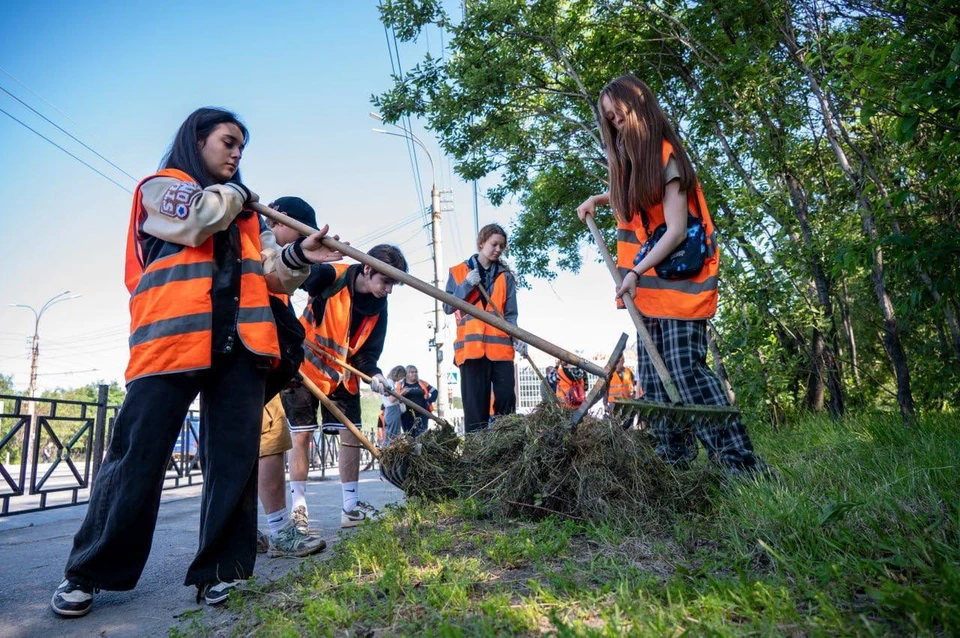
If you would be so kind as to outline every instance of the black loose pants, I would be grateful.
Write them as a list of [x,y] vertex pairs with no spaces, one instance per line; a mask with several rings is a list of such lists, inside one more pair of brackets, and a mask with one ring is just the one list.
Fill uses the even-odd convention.
[[492,361],[485,357],[478,359],[467,359],[460,366],[461,389],[464,413],[465,432],[468,433],[488,427],[490,415],[490,394],[492,389],[494,398],[493,407],[493,415],[513,414],[516,410],[515,373],[513,361]]
[[265,360],[241,349],[234,354],[214,354],[211,369],[195,372],[167,374],[136,379],[127,386],[127,395],[115,422],[109,447],[91,494],[88,511],[74,541],[64,574],[69,580],[106,590],[128,590],[134,588],[146,563],[155,530],[164,475],[172,449],[193,399],[200,394],[201,413],[198,445],[204,479],[200,519],[199,548],[187,572],[184,585],[248,578],[252,574],[256,556],[257,470],[266,371]]

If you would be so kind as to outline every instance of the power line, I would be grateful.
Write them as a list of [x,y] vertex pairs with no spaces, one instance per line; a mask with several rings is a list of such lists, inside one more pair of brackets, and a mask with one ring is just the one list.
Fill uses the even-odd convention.
[[[392,73],[403,82],[403,74],[395,30],[391,25],[389,33],[384,22],[384,32],[390,60]],[[422,210],[426,211],[426,207],[423,190],[414,143],[408,136],[404,136],[415,181],[417,200]],[[412,134],[412,126],[409,116],[401,117],[400,129]],[[378,6],[382,11],[382,2],[378,1]],[[396,54],[396,65],[393,59]],[[392,50],[391,47],[391,34],[392,36]]]
[[0,71],[1,71],[8,76],[33,95],[49,106],[58,113],[64,117],[75,125],[78,125],[77,122],[61,111],[54,105],[37,93],[24,83],[5,69],[0,66]]
[[78,157],[66,149],[31,127],[8,112],[0,108],[0,112],[6,115],[21,125],[68,155],[88,168],[128,193],[132,194],[132,191],[108,176],[82,159]]
[[5,88],[0,85],[0,91],[2,91],[20,103],[34,113],[59,130],[117,170],[119,171],[138,184],[138,179],[128,173],[104,156],[75,136],[61,127],[18,97]]
[[[391,234],[402,229],[411,224],[422,221],[423,219],[421,215],[417,214],[415,216],[376,233],[369,235],[361,240],[355,242],[358,246],[366,244],[370,244],[385,238]],[[419,233],[420,229],[416,231]]]

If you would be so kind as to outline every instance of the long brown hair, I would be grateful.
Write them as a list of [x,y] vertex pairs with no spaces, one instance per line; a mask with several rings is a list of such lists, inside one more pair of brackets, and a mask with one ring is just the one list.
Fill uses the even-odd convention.
[[[696,176],[691,161],[683,149],[679,138],[667,119],[651,89],[633,74],[627,74],[614,79],[601,91],[598,102],[598,109],[601,114],[601,129],[608,160],[610,184],[610,201],[615,213],[621,221],[628,222],[641,210],[651,208],[662,202],[664,187],[664,168],[662,154],[663,140],[667,140],[672,146],[680,177],[680,189],[689,193],[696,183]],[[625,120],[619,133],[606,115],[601,103],[605,95],[620,112]]]

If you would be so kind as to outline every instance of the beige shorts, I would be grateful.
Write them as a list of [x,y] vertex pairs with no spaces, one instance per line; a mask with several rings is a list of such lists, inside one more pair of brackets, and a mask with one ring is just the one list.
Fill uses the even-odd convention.
[[260,457],[283,453],[293,448],[285,413],[278,393],[264,408],[260,444]]

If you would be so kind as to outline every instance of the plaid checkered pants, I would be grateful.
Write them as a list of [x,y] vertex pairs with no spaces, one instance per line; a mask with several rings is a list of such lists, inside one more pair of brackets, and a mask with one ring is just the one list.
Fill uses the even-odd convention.
[[[729,406],[729,402],[720,381],[706,363],[707,339],[705,320],[660,319],[644,317],[644,322],[674,381],[684,404]],[[759,468],[760,462],[753,451],[753,447],[745,427],[738,418],[726,423],[701,422],[691,426],[679,426],[665,419],[654,419],[649,425],[658,442],[656,453],[667,462],[673,464],[684,464],[693,460],[699,451],[694,437],[699,439],[706,449],[710,459],[733,471],[750,471]],[[670,403],[667,393],[646,351],[638,339],[638,375],[645,399],[663,403]]]

